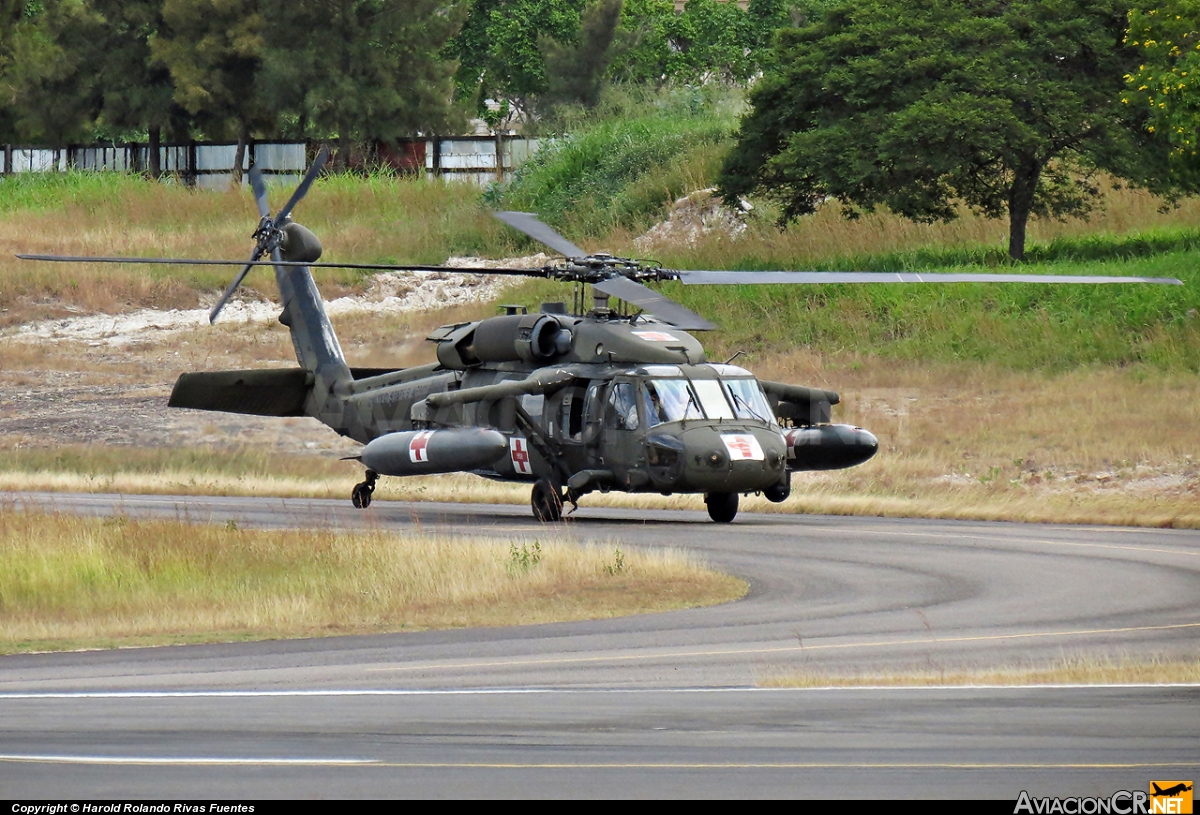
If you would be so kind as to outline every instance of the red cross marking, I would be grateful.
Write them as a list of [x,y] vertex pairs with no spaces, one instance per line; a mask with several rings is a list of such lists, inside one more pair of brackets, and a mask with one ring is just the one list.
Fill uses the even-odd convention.
[[514,437],[510,439],[510,456],[516,471],[525,474],[532,474],[532,470],[529,453],[525,445],[525,439],[518,437]]
[[729,444],[731,448],[736,450],[741,458],[751,458],[753,455],[753,450],[750,444],[744,437],[739,436],[735,436],[730,439]]
[[421,431],[410,441],[409,448],[410,460],[414,463],[424,463],[429,461],[429,457],[427,448],[429,440],[433,434],[433,431]]

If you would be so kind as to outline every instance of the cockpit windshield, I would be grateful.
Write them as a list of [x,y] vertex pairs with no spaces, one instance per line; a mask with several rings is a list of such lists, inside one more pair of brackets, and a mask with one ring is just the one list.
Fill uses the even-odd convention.
[[681,379],[653,379],[644,381],[643,394],[643,405],[647,426],[651,427],[664,423],[704,418],[699,404],[687,380]]
[[755,420],[771,424],[775,423],[773,412],[757,380],[748,376],[735,378],[709,379],[658,378],[643,380],[641,392],[644,412],[648,428],[664,423],[706,418],[712,420]]
[[734,418],[734,414],[718,380],[710,379],[694,379],[693,384],[699,396],[703,408],[708,418],[717,420]]
[[755,419],[769,423],[775,423],[773,412],[757,380],[752,378],[727,378],[722,380],[738,418],[747,419]]

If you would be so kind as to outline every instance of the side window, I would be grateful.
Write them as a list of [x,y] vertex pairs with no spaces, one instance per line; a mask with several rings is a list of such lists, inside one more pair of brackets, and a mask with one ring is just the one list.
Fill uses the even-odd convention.
[[605,422],[607,427],[615,429],[636,430],[639,426],[634,384],[630,382],[618,382],[611,388],[605,415]]
[[581,442],[582,438],[584,415],[584,390],[573,386],[564,393],[561,398],[559,421],[560,438],[565,441]]

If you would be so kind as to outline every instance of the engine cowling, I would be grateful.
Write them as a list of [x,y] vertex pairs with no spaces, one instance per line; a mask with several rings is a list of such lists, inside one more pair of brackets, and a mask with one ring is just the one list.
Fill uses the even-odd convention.
[[480,323],[475,330],[471,348],[475,357],[484,362],[500,362],[521,361],[533,363],[547,361],[570,350],[571,332],[563,327],[553,315],[543,314],[530,314],[489,318]]

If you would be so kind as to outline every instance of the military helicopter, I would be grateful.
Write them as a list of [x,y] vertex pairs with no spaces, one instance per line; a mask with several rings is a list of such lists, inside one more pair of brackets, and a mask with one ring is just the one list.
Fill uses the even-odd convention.
[[[715,329],[716,325],[643,284],[674,279],[687,284],[1014,282],[1182,284],[1175,279],[1038,275],[684,271],[581,249],[529,213],[499,212],[495,217],[563,255],[562,262],[531,269],[453,268],[455,272],[521,275],[577,283],[574,307],[546,302],[536,314],[511,306],[506,315],[440,327],[427,338],[436,345],[436,362],[408,369],[362,369],[348,366],[309,269],[316,266],[384,270],[443,270],[442,266],[323,263],[320,240],[289,216],[323,168],[329,150],[323,149],[285,206],[272,217],[261,173],[251,167],[250,179],[260,216],[249,261],[18,255],[27,260],[244,265],[209,314],[213,322],[254,266],[273,266],[282,304],[279,321],[289,328],[299,366],[291,369],[185,373],[176,381],[168,406],[266,416],[308,416],[365,445],[357,459],[367,471],[350,495],[355,507],[368,508],[378,477],[467,472],[495,480],[530,482],[533,515],[544,522],[560,521],[564,507],[595,491],[702,493],[712,521],[728,523],[736,517],[740,494],[759,493],[775,503],[789,498],[792,473],[847,468],[863,463],[878,452],[878,439],[866,429],[830,422],[837,392],[757,379],[744,367],[707,361],[702,344],[688,331]],[[637,309],[629,315],[608,305],[615,298]]]

